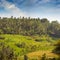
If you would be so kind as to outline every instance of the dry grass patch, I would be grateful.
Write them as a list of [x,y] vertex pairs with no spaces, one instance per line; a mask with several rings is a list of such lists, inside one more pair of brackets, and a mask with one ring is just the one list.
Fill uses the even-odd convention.
[[43,54],[46,54],[47,57],[56,57],[58,56],[50,51],[36,51],[38,52],[33,52],[28,54],[28,57],[31,57],[29,58],[34,57],[42,57]]

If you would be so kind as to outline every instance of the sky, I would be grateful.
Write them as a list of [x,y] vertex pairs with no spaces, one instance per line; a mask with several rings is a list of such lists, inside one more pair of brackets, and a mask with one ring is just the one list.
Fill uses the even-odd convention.
[[0,0],[0,17],[11,17],[9,16],[19,17],[21,16],[24,17],[22,16],[26,17],[39,18],[37,17],[42,18],[46,18],[51,21],[56,20],[59,22],[60,22],[60,0]]

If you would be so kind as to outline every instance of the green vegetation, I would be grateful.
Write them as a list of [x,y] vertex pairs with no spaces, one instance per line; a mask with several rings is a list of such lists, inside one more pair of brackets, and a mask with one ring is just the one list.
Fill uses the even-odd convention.
[[3,60],[11,60],[15,59],[16,60],[16,58],[14,52],[11,48],[10,49],[8,45],[8,47],[2,46],[1,50],[0,51],[0,59]]
[[[53,40],[54,38],[43,35],[39,37],[40,36],[29,36],[15,35],[8,34],[4,34],[0,35],[0,48],[4,46],[6,47],[10,47],[12,50],[13,48],[14,56],[16,56],[20,57],[19,59],[23,58],[21,59],[23,60],[24,57],[21,57],[22,56],[31,52],[38,51],[52,51],[54,48],[54,46],[55,48],[54,43],[57,41]],[[42,40],[40,41],[35,41],[37,40]],[[47,40],[49,39],[50,41]],[[50,39],[51,39],[52,40],[50,40]],[[8,50],[8,52],[9,52],[9,51]]]
[[[37,36],[36,39],[33,39],[33,37],[26,36],[18,35],[12,35],[6,34],[4,35],[0,35],[1,39],[0,37],[0,45],[3,45],[8,46],[12,48],[13,48],[13,49],[17,55],[21,55],[26,54],[26,53],[35,51],[40,50],[48,50],[46,49],[50,50],[53,49],[54,45],[53,47],[53,43],[56,41],[53,41],[53,40],[49,42],[50,41],[48,41],[44,39],[49,38],[48,37],[45,38],[45,37],[41,40],[43,41],[38,42],[37,40],[36,42]],[[39,41],[41,39],[39,36]],[[49,37],[50,38],[52,39],[53,38]],[[43,36],[42,35],[42,37],[43,37]],[[2,40],[2,38],[3,38],[3,39]],[[51,44],[51,42],[52,42],[52,43]]]
[[[29,18],[31,17],[27,18],[22,17],[24,18],[13,18],[13,16],[10,18],[5,18],[7,17],[3,18],[0,18],[0,59],[3,60],[10,60],[8,59],[13,60],[58,60],[58,57],[53,54],[57,54],[56,55],[60,54],[60,24],[56,21],[52,21],[51,23],[47,20],[49,19],[43,18],[44,19],[36,18]],[[34,57],[34,56],[30,58],[29,55],[29,53],[32,53],[30,56],[34,54],[35,55],[41,53],[39,54],[42,56]],[[37,54],[38,53],[35,54],[33,53],[38,51],[39,51],[41,52],[37,52],[39,53]],[[58,41],[59,41],[59,44],[58,42],[56,46],[55,43]],[[43,52],[44,52],[44,53],[42,55],[41,50]],[[49,53],[50,53],[52,57],[50,57]],[[58,54],[55,53],[58,52]],[[45,52],[44,51],[45,51],[47,52]]]
[[56,46],[56,47],[53,51],[55,54],[60,55],[60,40],[55,44]]
[[27,18],[23,18],[25,17],[19,18],[15,18],[17,17],[13,18],[13,16],[10,17],[12,18],[5,18],[7,17],[1,18],[0,19],[0,34],[15,34],[26,35],[24,36],[28,35],[27,36],[37,35],[41,36],[39,35],[49,35],[53,37],[60,37],[60,24],[56,21],[52,21],[51,23],[47,20],[49,19],[43,18],[44,19],[36,18],[29,18],[31,17]]

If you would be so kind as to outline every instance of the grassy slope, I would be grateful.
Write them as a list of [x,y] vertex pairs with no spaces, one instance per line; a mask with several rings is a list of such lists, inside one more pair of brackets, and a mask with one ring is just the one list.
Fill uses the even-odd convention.
[[[48,51],[46,50],[50,51],[54,48],[53,44],[54,42],[51,38],[51,41],[47,41],[45,36],[37,37],[33,36],[35,37],[24,36],[20,35],[12,35],[6,34],[4,35],[0,35],[1,36],[6,38],[4,39],[0,39],[0,43],[3,42],[6,46],[10,46],[12,49],[13,47],[13,49],[15,53],[15,54],[19,55],[23,55],[27,53],[40,50],[41,51]],[[24,44],[26,45],[22,48],[15,45],[18,44]],[[28,56],[32,56],[31,55],[34,56],[36,54],[38,53],[32,53],[30,54],[28,54]],[[34,40],[39,39],[43,41],[38,42]],[[39,53],[38,56],[40,53],[39,51]],[[42,40],[42,38],[43,38],[43,39]],[[49,37],[49,39],[50,39],[50,38]],[[33,54],[35,54],[33,55],[32,54]]]

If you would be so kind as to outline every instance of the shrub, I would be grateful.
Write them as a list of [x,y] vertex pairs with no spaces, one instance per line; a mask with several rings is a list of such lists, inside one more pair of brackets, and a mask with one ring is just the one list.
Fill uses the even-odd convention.
[[16,46],[20,48],[24,48],[25,47],[25,43],[23,42],[24,43],[19,43],[15,44]]
[[36,42],[42,42],[42,40],[40,39],[35,39]]
[[14,56],[14,52],[9,46],[7,47],[3,46],[1,50],[0,51],[0,59],[3,60],[13,60],[15,55]]
[[58,54],[56,55],[60,56],[60,39],[55,46],[57,47],[53,50],[53,53]]

